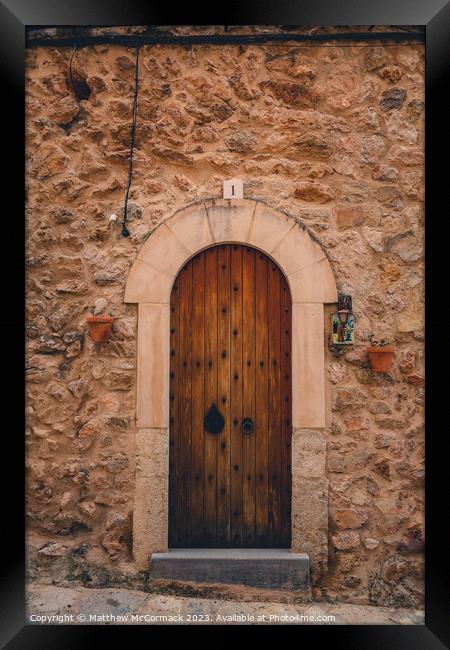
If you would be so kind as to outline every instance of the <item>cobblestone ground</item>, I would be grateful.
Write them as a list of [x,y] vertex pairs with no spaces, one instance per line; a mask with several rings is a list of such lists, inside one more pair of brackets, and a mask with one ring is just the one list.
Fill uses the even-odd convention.
[[306,604],[289,604],[277,602],[245,602],[238,600],[227,600],[185,597],[147,593],[142,591],[123,589],[90,589],[79,587],[75,589],[33,584],[27,588],[27,621],[34,624],[215,624],[346,624],[365,625],[369,624],[390,625],[395,624],[424,625],[424,612],[416,609],[403,609],[363,605],[318,603]]

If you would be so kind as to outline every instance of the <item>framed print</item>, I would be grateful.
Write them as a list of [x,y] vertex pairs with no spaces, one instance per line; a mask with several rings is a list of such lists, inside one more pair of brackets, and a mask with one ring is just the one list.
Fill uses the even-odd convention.
[[[25,471],[22,493],[5,487],[14,513],[26,522],[10,558],[25,547],[25,555],[10,564],[23,569],[6,582],[4,641],[8,648],[78,646],[82,634],[103,633],[103,626],[210,627],[302,625],[310,636],[328,634],[332,625],[345,626],[344,647],[443,648],[448,630],[443,611],[442,535],[432,529],[442,524],[443,475],[433,421],[442,405],[443,385],[432,368],[439,335],[436,306],[445,303],[436,288],[445,255],[437,249],[446,242],[438,199],[446,186],[436,151],[445,152],[446,121],[441,91],[447,81],[449,6],[396,5],[374,12],[370,4],[314,7],[312,3],[291,10],[266,4],[250,10],[245,4],[225,17],[163,15],[160,9],[116,6],[2,2],[2,40],[8,161],[3,192],[16,203],[17,214],[4,209],[5,283],[11,301],[5,306],[6,391],[20,383],[25,362],[24,403],[6,409],[13,423],[4,430],[19,477]],[[16,421],[24,412],[23,433]]]

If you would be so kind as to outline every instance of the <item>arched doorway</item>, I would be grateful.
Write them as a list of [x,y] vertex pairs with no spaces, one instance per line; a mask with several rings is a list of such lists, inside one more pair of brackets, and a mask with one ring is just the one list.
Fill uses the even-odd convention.
[[180,270],[196,254],[212,246],[227,243],[241,244],[256,248],[278,264],[287,280],[292,298],[292,435],[291,551],[309,554],[313,574],[326,571],[328,556],[328,480],[325,473],[326,462],[326,441],[323,431],[326,424],[325,375],[324,349],[325,345],[324,304],[337,302],[336,283],[325,252],[307,229],[292,217],[258,200],[247,199],[231,200],[209,199],[183,207],[160,224],[144,243],[130,270],[125,291],[124,302],[138,304],[137,378],[136,387],[136,470],[133,518],[133,555],[137,566],[147,569],[152,553],[168,551],[169,494],[170,330],[170,298],[173,285]]
[[263,253],[252,247],[239,244],[221,244],[202,251],[188,261],[179,273],[172,288],[170,307],[169,523],[169,547],[262,548],[289,548],[291,544],[291,326],[292,320],[290,291],[286,278],[276,263]]

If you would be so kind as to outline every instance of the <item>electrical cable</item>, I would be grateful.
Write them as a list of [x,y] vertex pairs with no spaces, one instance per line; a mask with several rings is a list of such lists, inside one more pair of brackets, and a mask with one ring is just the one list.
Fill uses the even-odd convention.
[[76,44],[74,44],[69,63],[69,72],[70,80],[72,87],[73,91],[74,89],[74,84],[72,70],[72,62],[75,54],[76,48]]
[[139,52],[139,46],[136,49],[135,75],[134,82],[134,89],[133,106],[132,117],[131,136],[130,153],[129,168],[127,188],[125,198],[123,220],[123,224],[122,235],[127,238],[130,234],[126,226],[129,194],[132,181],[133,165],[133,156],[134,150],[136,129],[137,113],[138,87]]

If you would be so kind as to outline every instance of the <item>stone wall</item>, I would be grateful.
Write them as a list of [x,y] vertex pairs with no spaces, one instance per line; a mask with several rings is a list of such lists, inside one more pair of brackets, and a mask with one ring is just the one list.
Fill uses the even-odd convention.
[[[316,597],[391,605],[421,603],[423,575],[423,401],[423,163],[424,51],[422,45],[346,45],[322,47],[290,45],[232,46],[143,46],[140,53],[138,114],[128,238],[122,238],[121,219],[128,172],[135,51],[119,45],[72,48],[38,48],[28,50],[26,75],[27,273],[27,500],[28,538],[37,558],[34,576],[62,557],[82,555],[109,572],[133,567],[131,538],[135,463],[136,307],[122,302],[128,270],[150,232],[177,209],[202,198],[221,197],[223,179],[242,177],[246,195],[292,214],[320,241],[331,263],[339,291],[352,294],[356,323],[356,344],[342,351],[327,345],[333,306],[327,307],[325,320],[327,425],[324,432],[327,451],[326,477],[330,487],[328,568],[316,590]],[[375,374],[370,369],[366,351],[369,333],[389,339],[397,350],[391,375]],[[86,318],[91,309],[114,315],[114,330],[107,344],[96,347],[87,334]]]

